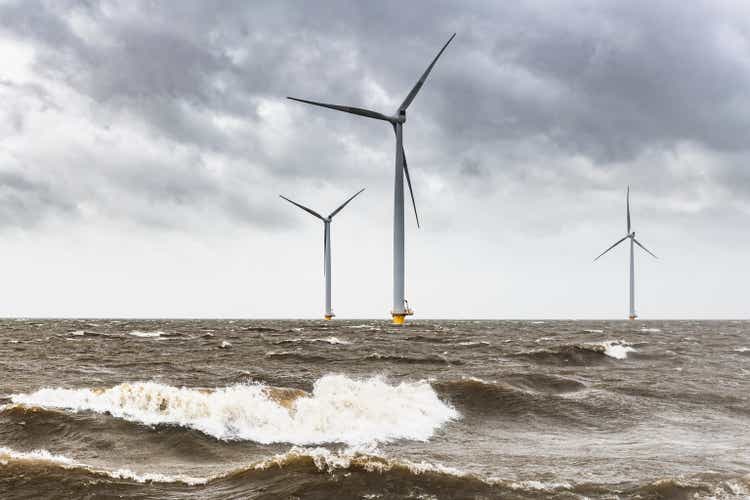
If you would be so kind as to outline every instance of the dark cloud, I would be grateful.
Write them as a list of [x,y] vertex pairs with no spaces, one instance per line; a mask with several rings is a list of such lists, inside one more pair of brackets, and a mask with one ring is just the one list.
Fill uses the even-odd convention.
[[[38,106],[56,107],[62,120],[76,114],[90,125],[83,146],[73,132],[60,144],[86,150],[84,154],[61,160],[70,175],[96,179],[102,186],[57,193],[57,203],[44,194],[50,166],[42,154],[27,154],[34,138],[16,144],[14,155],[26,154],[28,190],[40,189],[37,203],[18,204],[16,195],[3,198],[13,212],[89,203],[124,217],[141,213],[108,203],[113,198],[129,203],[146,203],[166,210],[190,210],[191,204],[221,207],[226,218],[261,224],[285,219],[258,187],[286,182],[333,184],[344,191],[363,180],[387,190],[392,163],[392,136],[387,125],[285,101],[286,95],[373,107],[388,112],[401,101],[443,41],[455,30],[459,34],[410,110],[405,137],[418,191],[426,204],[437,203],[419,180],[430,177],[453,190],[478,181],[486,197],[501,183],[535,189],[610,189],[630,181],[644,181],[650,191],[673,189],[697,178],[692,170],[676,173],[667,167],[670,154],[689,162],[687,150],[725,160],[701,168],[700,181],[733,198],[750,195],[744,158],[750,125],[750,17],[743,3],[658,1],[409,3],[337,1],[306,3],[68,1],[64,2],[12,1],[0,5],[1,32],[5,37],[33,47],[33,86]],[[180,153],[153,158],[126,150],[129,133]],[[17,137],[28,133],[27,118],[16,110],[6,116]],[[117,155],[107,156],[107,140],[118,139]],[[105,139],[90,138],[100,130]]]

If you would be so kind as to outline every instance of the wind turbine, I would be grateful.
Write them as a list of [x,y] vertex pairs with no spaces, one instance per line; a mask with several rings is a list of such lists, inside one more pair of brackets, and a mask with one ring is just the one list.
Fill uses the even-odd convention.
[[629,199],[629,187],[628,185],[626,198],[627,216],[627,234],[594,259],[595,261],[627,239],[630,239],[629,293],[629,319],[634,320],[637,316],[635,312],[634,297],[634,290],[635,286],[634,279],[634,244],[637,245],[653,257],[657,259],[659,258],[655,255],[639,242],[635,237],[635,231],[631,231],[631,223]]
[[330,225],[333,217],[341,211],[348,203],[366,189],[363,188],[348,199],[336,209],[330,213],[328,217],[324,217],[315,211],[281,195],[279,196],[283,199],[323,221],[324,225],[324,265],[325,287],[325,320],[330,320],[335,316],[332,310],[331,301],[331,244]]
[[404,233],[404,189],[403,180],[405,175],[408,186],[418,228],[419,222],[403,144],[403,126],[406,120],[406,110],[418,93],[438,59],[455,36],[455,32],[444,45],[435,57],[393,115],[388,115],[367,109],[323,103],[291,97],[287,97],[293,100],[388,122],[392,125],[396,139],[394,195],[393,252],[393,306],[391,312],[394,324],[404,324],[406,316],[414,314],[405,301],[405,276]]

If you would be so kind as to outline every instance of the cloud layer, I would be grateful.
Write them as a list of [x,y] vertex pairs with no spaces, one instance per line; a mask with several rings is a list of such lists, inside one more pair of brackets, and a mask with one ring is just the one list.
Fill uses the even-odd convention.
[[750,172],[747,167],[750,123],[750,6],[743,2],[612,1],[434,2],[226,2],[67,1],[4,0],[0,10],[0,234],[45,234],[68,227],[125,227],[144,238],[164,230],[205,238],[245,231],[267,238],[312,224],[278,201],[278,192],[333,207],[363,185],[376,209],[357,220],[387,234],[392,185],[393,135],[386,124],[287,101],[288,95],[393,112],[449,34],[459,33],[408,112],[406,144],[418,202],[427,230],[448,259],[445,243],[461,234],[483,248],[507,247],[511,239],[518,241],[517,254],[532,255],[543,238],[556,237],[555,246],[577,235],[584,258],[620,233],[625,185],[633,184],[642,227],[648,220],[654,247],[671,241],[696,248],[720,238],[737,250],[727,258],[740,261],[750,242],[740,233],[750,215]]

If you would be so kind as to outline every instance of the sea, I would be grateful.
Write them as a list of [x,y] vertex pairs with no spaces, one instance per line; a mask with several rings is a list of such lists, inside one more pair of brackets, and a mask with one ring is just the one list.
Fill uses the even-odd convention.
[[404,328],[369,320],[229,320],[23,319],[0,319],[0,499],[188,499],[404,499],[730,499],[750,497],[750,321],[410,321]]

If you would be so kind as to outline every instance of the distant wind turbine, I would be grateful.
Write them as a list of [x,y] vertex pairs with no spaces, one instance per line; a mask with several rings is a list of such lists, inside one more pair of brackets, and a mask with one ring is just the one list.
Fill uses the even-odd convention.
[[631,222],[629,200],[629,187],[628,185],[626,198],[627,216],[627,234],[594,259],[595,261],[627,239],[630,239],[630,243],[629,292],[629,319],[634,320],[637,316],[635,312],[634,297],[634,290],[635,286],[634,279],[634,244],[637,245],[653,257],[657,259],[659,258],[651,252],[636,239],[634,230],[631,233]]
[[366,189],[363,188],[348,199],[327,217],[323,217],[318,213],[307,207],[295,202],[290,199],[280,195],[281,198],[296,206],[323,221],[324,225],[324,265],[325,287],[325,313],[324,318],[329,321],[335,316],[332,310],[331,301],[331,242],[330,225],[333,217],[341,211],[348,203]]
[[388,122],[392,125],[396,138],[396,149],[394,195],[393,255],[393,306],[391,312],[394,324],[403,324],[407,315],[413,314],[405,300],[405,275],[404,234],[404,189],[403,180],[405,175],[409,189],[416,220],[419,228],[419,220],[403,145],[403,126],[406,120],[406,110],[418,93],[438,59],[455,36],[455,32],[438,53],[393,115],[387,115],[367,109],[323,103],[291,97],[289,99],[313,105],[332,109]]

